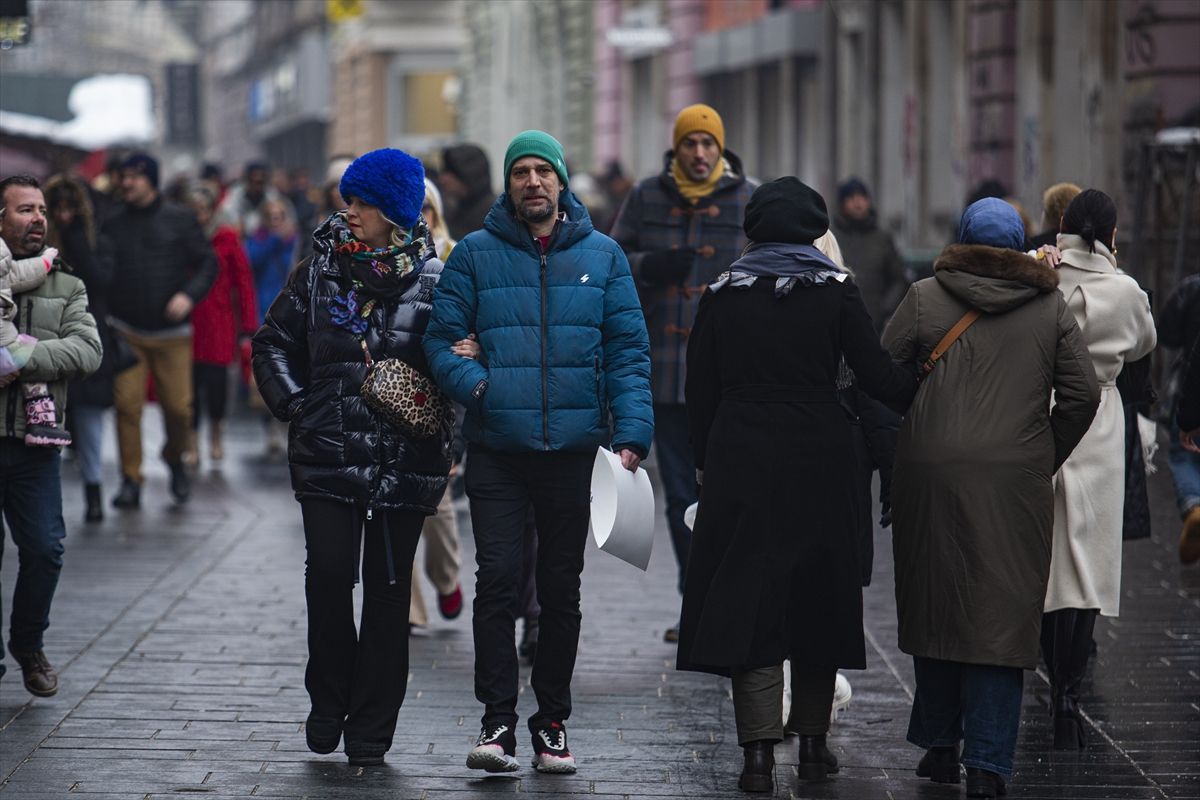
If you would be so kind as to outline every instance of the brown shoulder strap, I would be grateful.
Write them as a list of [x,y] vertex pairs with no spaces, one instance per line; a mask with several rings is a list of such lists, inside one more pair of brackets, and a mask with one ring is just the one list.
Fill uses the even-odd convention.
[[954,325],[937,344],[926,361],[922,365],[922,378],[927,376],[935,369],[936,363],[962,334],[980,318],[982,312],[977,309],[971,309],[961,318]]

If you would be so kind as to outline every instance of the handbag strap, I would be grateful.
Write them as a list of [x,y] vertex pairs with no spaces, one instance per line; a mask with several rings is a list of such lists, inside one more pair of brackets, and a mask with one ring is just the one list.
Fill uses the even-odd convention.
[[372,358],[367,344],[364,338],[360,338],[359,341],[364,354],[365,363],[368,368],[370,368],[375,364]]
[[938,343],[921,367],[922,371],[922,378],[926,377],[933,371],[937,362],[960,336],[980,318],[982,312],[977,309],[971,309],[959,319]]

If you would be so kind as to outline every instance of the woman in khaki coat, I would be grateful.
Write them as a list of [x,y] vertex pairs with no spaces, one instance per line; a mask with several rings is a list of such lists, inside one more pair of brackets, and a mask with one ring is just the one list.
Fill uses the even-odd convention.
[[1011,772],[1020,715],[1023,670],[1037,667],[1042,606],[1050,565],[1053,500],[1052,476],[1087,430],[1098,404],[1099,389],[1080,331],[1057,287],[1058,273],[1021,252],[1025,233],[1018,214],[1003,200],[988,198],[968,206],[960,223],[959,244],[949,246],[934,263],[935,276],[913,284],[885,330],[883,343],[898,363],[921,366],[950,329],[973,308],[983,315],[952,344],[923,382],[899,431],[893,490],[894,549],[900,649],[914,657],[917,686],[907,739],[927,751],[917,773],[943,783],[959,783],[960,741],[969,797],[995,797]]
[[1155,347],[1156,335],[1148,297],[1133,278],[1118,271],[1115,258],[1116,206],[1108,194],[1088,189],[1072,200],[1062,218],[1058,244],[1061,251],[1059,290],[1079,325],[1101,388],[1099,411],[1085,435],[1055,477],[1053,550],[1041,642],[1051,681],[1055,749],[1079,749],[1085,742],[1078,706],[1079,688],[1090,657],[1093,629],[1097,614],[1116,617],[1119,612],[1123,515],[1125,496],[1125,414],[1115,380],[1125,364],[1146,357]]

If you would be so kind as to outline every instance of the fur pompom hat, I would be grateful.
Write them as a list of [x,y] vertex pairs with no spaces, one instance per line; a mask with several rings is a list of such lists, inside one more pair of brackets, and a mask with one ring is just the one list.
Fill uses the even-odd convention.
[[426,192],[424,168],[420,160],[398,149],[382,148],[364,154],[353,161],[346,169],[339,182],[339,193],[348,203],[351,197],[356,197],[378,208],[387,220],[406,230],[411,229],[420,215]]

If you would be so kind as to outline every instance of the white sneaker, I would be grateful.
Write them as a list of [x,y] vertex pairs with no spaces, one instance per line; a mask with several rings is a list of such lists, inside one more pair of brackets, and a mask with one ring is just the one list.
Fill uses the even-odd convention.
[[851,686],[847,678],[846,679],[839,671],[836,676],[833,703],[830,718],[831,724],[837,720],[840,711],[848,709],[850,704],[852,693]]
[[577,769],[575,759],[567,747],[565,728],[561,723],[551,722],[533,733],[533,746],[534,752],[533,765],[538,772],[560,774],[574,774]]
[[513,731],[506,725],[500,725],[490,729],[484,726],[476,743],[466,758],[466,766],[471,769],[480,769],[491,773],[510,772],[517,771],[520,767],[515,755],[516,740]]

